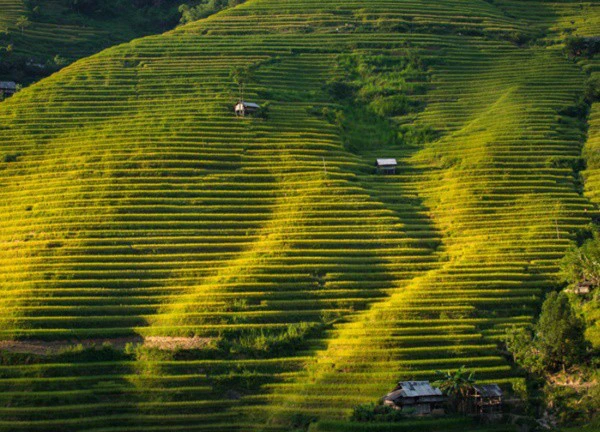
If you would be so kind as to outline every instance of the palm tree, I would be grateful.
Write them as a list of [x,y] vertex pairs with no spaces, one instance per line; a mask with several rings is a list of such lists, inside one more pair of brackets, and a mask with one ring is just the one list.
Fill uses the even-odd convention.
[[467,370],[464,365],[454,372],[449,371],[447,372],[436,371],[437,374],[441,376],[439,380],[434,383],[437,386],[448,396],[455,409],[460,412],[465,412],[467,406],[466,402],[469,396],[472,392],[475,381],[474,376],[474,372]]

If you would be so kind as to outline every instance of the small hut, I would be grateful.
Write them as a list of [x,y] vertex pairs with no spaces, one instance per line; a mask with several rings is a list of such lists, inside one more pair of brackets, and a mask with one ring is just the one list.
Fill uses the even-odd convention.
[[568,292],[580,295],[586,295],[590,293],[592,289],[592,283],[587,281],[583,281],[575,285],[574,287],[566,289],[565,291]]
[[17,89],[17,85],[15,82],[11,81],[0,81],[0,97],[6,97],[11,96],[16,93]]
[[397,163],[396,159],[388,158],[386,159],[377,159],[376,163],[377,173],[385,175],[393,175],[396,173]]
[[502,409],[502,405],[503,393],[500,387],[496,384],[488,384],[484,385],[474,385],[470,397],[470,410],[472,414],[494,414],[501,413]]
[[398,383],[397,387],[383,398],[383,403],[395,409],[407,412],[411,412],[417,415],[426,415],[434,413],[443,413],[443,406],[445,399],[440,389],[432,387],[428,381],[409,381]]
[[244,117],[244,116],[253,114],[259,111],[261,107],[257,103],[241,101],[236,104],[234,109],[237,116],[239,116]]

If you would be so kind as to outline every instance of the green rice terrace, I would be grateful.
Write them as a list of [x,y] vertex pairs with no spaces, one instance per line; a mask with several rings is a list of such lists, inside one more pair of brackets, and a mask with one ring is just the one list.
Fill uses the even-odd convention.
[[[600,56],[569,55],[565,42],[569,36],[600,37],[600,3],[596,1],[487,0],[252,0],[162,34],[133,40],[82,59],[0,102],[0,432],[292,431],[518,431],[515,423],[481,424],[466,416],[415,417],[396,422],[353,422],[354,407],[376,402],[402,380],[437,380],[437,370],[470,369],[479,384],[499,384],[508,399],[534,398],[527,373],[513,362],[502,344],[507,328],[532,326],[547,293],[562,287],[558,264],[578,235],[600,216],[600,104],[585,96],[600,73]],[[264,106],[259,116],[236,117],[233,108],[239,98],[234,71],[244,71],[244,99]],[[0,0],[0,25],[19,12],[20,1]],[[395,175],[376,173],[377,158],[396,158]],[[51,38],[88,37],[40,25],[36,30]],[[91,54],[73,50],[70,60]],[[21,49],[30,49],[25,30]]]

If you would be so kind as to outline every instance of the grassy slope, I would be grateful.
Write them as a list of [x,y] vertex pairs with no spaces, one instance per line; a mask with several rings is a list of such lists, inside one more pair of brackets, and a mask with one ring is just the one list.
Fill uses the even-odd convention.
[[[135,41],[81,61],[0,105],[3,139],[0,151],[18,161],[2,163],[0,272],[3,290],[0,336],[56,339],[137,334],[204,335],[259,344],[261,332],[285,330],[295,322],[321,323],[337,316],[345,319],[326,332],[311,335],[307,349],[291,356],[273,351],[267,359],[232,353],[228,358],[169,359],[154,353],[132,360],[85,363],[2,366],[0,430],[198,430],[282,428],[320,415],[324,430],[348,430],[342,420],[355,404],[376,399],[401,378],[431,378],[435,370],[469,364],[482,379],[511,385],[520,379],[496,350],[497,337],[507,325],[528,323],[544,290],[554,286],[555,261],[564,251],[572,230],[589,222],[593,207],[577,192],[572,169],[560,167],[580,155],[584,132],[561,111],[574,105],[583,88],[584,73],[563,57],[559,47],[518,47],[502,38],[516,31],[529,32],[530,23],[522,7],[535,9],[542,28],[558,22],[556,10],[569,11],[570,3],[503,2],[502,7],[479,1],[404,2],[388,1],[358,2],[257,0],[165,35]],[[441,132],[441,139],[423,146],[378,148],[352,153],[343,148],[337,128],[311,113],[311,107],[331,103],[320,85],[332,74],[337,55],[351,50],[402,55],[408,50],[432,61],[426,109],[416,120]],[[233,119],[229,108],[236,95],[227,75],[231,65],[259,64],[251,98],[270,95],[273,115],[267,122]],[[401,174],[393,178],[373,177],[370,167],[374,157],[392,155],[401,161]],[[228,389],[247,396],[239,402],[226,398]],[[412,32],[391,32],[394,26],[412,26]]]

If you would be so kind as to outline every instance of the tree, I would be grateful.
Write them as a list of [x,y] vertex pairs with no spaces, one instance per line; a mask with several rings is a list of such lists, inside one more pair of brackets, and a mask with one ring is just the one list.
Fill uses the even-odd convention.
[[555,370],[561,367],[571,366],[580,361],[585,351],[584,323],[575,313],[566,294],[562,292],[558,293],[552,292],[546,298],[543,305],[539,320],[536,326],[535,339],[541,354],[543,363],[550,370]]
[[555,372],[559,369],[575,365],[581,360],[586,350],[586,342],[584,336],[584,323],[575,313],[566,294],[553,292],[549,294],[543,304],[539,319],[532,332],[523,328],[514,328],[507,331],[505,342],[508,350],[512,353],[515,362],[527,370],[534,373]]
[[234,83],[238,85],[240,96],[240,101],[244,101],[244,93],[245,87],[253,78],[254,73],[253,69],[249,66],[244,66],[240,67],[231,69],[230,73],[230,77]]
[[594,231],[593,238],[586,240],[579,248],[575,245],[572,246],[560,263],[561,275],[561,279],[571,285],[575,285],[586,282],[591,284],[594,288],[600,285],[600,237],[597,231]]
[[586,83],[585,92],[584,96],[587,102],[591,104],[600,101],[600,75],[595,75],[590,77]]
[[16,25],[21,31],[21,33],[23,33],[25,28],[29,27],[32,24],[26,16],[21,16],[17,19],[16,24]]
[[513,356],[513,361],[529,371],[535,373],[542,373],[545,369],[540,352],[532,343],[533,337],[531,330],[526,328],[513,326],[512,328],[506,330],[506,334],[505,341],[507,349]]
[[473,390],[473,386],[475,383],[474,372],[465,369],[464,365],[453,373],[450,371],[446,372],[436,371],[436,373],[442,377],[434,383],[437,386],[447,395],[456,410],[464,412],[467,408],[466,401]]
[[195,6],[190,6],[186,4],[182,4],[179,8],[181,15],[180,24],[184,24],[198,20],[220,11],[228,7],[234,7],[244,2],[246,0],[201,0],[199,4]]
[[68,60],[58,54],[53,58],[53,63],[58,67],[63,67],[67,65],[68,64]]

